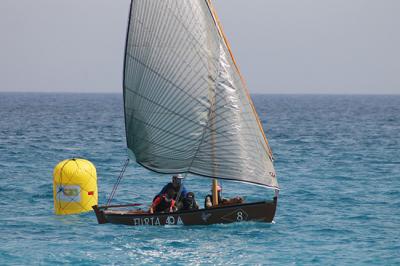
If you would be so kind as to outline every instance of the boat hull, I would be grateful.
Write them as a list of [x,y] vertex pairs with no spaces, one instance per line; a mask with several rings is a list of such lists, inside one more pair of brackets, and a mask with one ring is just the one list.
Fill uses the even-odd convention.
[[268,201],[222,206],[214,208],[194,210],[192,211],[182,211],[171,213],[159,213],[155,214],[133,211],[120,211],[112,210],[105,207],[92,206],[96,214],[99,224],[109,223],[118,224],[122,224],[134,226],[141,226],[145,225],[152,226],[175,225],[206,225],[223,223],[227,223],[247,221],[255,221],[271,223],[275,215],[277,203],[277,199],[275,197],[273,201]]

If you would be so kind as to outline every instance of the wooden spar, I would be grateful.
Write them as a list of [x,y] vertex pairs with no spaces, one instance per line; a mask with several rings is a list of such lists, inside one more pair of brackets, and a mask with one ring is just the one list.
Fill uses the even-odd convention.
[[[215,137],[215,130],[216,108],[216,87],[214,83],[209,79],[208,85],[209,87],[210,110],[209,113],[209,123],[211,131],[211,141],[212,155],[211,153],[212,161],[212,176],[215,177],[217,176],[217,172],[215,160],[216,156],[215,157],[216,152],[215,147],[216,142]],[[218,192],[217,190],[218,182],[216,178],[213,178],[212,183],[212,204],[213,206],[217,206],[219,202],[218,201]],[[212,67],[212,62],[210,62],[210,58],[208,58],[208,62],[209,66],[208,65],[209,72]],[[207,41],[210,41],[209,37]],[[209,46],[211,46],[210,43]]]
[[[215,146],[216,142],[215,137],[215,118],[216,114],[215,112],[216,104],[215,106],[216,98],[216,92],[214,87],[214,94],[212,98],[211,111],[210,121],[211,133],[212,156],[212,169],[213,177],[217,176],[217,172],[215,160],[216,155],[215,157],[216,150]],[[218,203],[218,192],[217,190],[218,182],[216,178],[212,179],[212,205],[217,207]]]
[[251,107],[256,119],[259,128],[261,132],[267,147],[267,153],[271,160],[273,159],[273,155],[272,150],[269,145],[268,141],[265,135],[262,125],[255,108],[251,98],[245,81],[243,76],[242,75],[237,63],[233,55],[230,45],[224,32],[223,29],[211,0],[206,0],[207,3],[210,11],[217,27],[218,31],[220,35],[224,41],[226,46],[227,47],[232,60],[235,66],[240,77],[242,83],[244,87],[246,95],[249,101]]
[[218,184],[218,180],[214,178],[212,184],[212,204],[213,206],[217,206],[219,204],[218,197],[218,189],[217,191]]

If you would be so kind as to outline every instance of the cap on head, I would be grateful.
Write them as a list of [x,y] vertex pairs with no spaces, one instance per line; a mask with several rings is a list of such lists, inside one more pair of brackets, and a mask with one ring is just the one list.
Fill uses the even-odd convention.
[[180,181],[185,178],[180,174],[175,174],[177,175],[173,175],[172,178],[174,182],[175,180],[178,181],[178,180]]

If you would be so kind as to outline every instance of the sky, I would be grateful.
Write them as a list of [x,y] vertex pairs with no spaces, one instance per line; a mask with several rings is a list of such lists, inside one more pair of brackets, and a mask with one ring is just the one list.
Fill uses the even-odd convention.
[[[400,0],[213,0],[237,60],[251,93],[267,93],[298,94],[308,93],[329,94],[400,94]],[[43,92],[122,92],[122,76],[123,56],[129,6],[129,0],[0,0],[0,91]]]

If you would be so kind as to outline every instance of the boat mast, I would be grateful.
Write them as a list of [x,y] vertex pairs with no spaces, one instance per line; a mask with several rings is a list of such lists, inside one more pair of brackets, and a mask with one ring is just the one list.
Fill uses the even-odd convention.
[[213,206],[217,206],[219,204],[218,199],[218,191],[217,189],[218,185],[218,181],[215,177],[212,182],[212,204]]
[[[218,181],[215,177],[217,176],[217,171],[216,167],[217,167],[215,160],[216,156],[216,138],[215,134],[216,116],[216,97],[217,95],[215,82],[212,81],[212,79],[207,79],[209,80],[208,84],[209,90],[210,110],[209,115],[209,123],[211,131],[211,143],[212,151],[211,149],[212,167],[212,176],[214,177],[212,181],[212,205],[215,206],[219,205],[218,198],[218,193],[217,189],[218,185]],[[209,57],[208,59],[209,71],[212,69],[212,63]],[[211,38],[208,38],[209,43]],[[213,76],[209,73],[210,77]],[[211,47],[211,44],[208,45]]]
[[[215,121],[216,115],[215,111],[216,105],[215,106],[216,100],[216,95],[215,86],[211,85],[214,87],[210,88],[210,93],[214,92],[213,93],[211,97],[211,107],[210,105],[211,111],[210,122],[211,132],[211,136],[212,156],[212,169],[213,177],[217,176],[216,166],[217,167],[215,160],[216,156],[215,151],[216,153],[215,146]],[[212,204],[213,206],[217,206],[219,204],[218,199],[218,190],[217,192],[218,180],[215,178],[213,178],[212,185]]]

